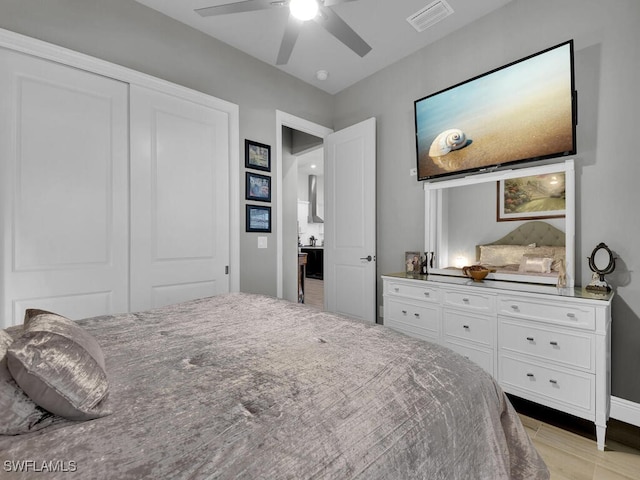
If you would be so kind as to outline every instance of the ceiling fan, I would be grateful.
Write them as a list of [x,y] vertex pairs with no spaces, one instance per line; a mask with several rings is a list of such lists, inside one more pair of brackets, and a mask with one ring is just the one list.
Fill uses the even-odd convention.
[[313,20],[362,58],[372,49],[346,22],[333,11],[330,7],[355,0],[244,0],[222,5],[196,9],[195,12],[204,17],[222,15],[275,8],[289,7],[290,12],[287,24],[277,57],[276,65],[283,65],[287,64],[297,39],[305,21]]

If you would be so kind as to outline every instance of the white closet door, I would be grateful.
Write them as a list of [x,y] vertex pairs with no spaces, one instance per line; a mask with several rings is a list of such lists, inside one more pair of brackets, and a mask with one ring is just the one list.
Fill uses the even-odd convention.
[[22,323],[25,308],[41,308],[56,311],[73,319],[128,310],[128,87],[125,83],[22,54],[0,49],[0,182],[1,194],[0,225],[1,313],[4,325]]
[[130,99],[131,143],[131,311],[137,311],[206,296],[227,292],[229,288],[229,277],[225,270],[229,263],[229,174],[228,115],[212,107],[132,85]]

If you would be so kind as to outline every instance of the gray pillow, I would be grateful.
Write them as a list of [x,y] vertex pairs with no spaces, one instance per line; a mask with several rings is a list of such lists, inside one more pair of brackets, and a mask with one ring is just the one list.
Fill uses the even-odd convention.
[[15,340],[8,350],[7,355],[8,368],[16,382],[29,397],[37,404],[48,411],[72,420],[86,420],[101,417],[111,413],[106,404],[108,393],[108,384],[103,354],[96,340],[87,332],[74,322],[57,314],[41,310],[30,309],[25,312],[24,331],[23,335]]
[[57,418],[53,415],[35,404],[22,390],[15,382],[7,367],[6,352],[14,340],[12,336],[4,330],[0,330],[0,435],[15,435],[38,430],[49,425]]

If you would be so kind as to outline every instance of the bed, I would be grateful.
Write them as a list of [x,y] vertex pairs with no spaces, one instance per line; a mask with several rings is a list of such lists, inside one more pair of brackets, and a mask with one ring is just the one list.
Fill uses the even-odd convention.
[[503,277],[507,274],[507,279],[518,280],[518,276],[525,276],[535,279],[547,278],[555,282],[559,274],[564,273],[566,262],[565,232],[545,222],[537,221],[531,221],[521,225],[503,237],[492,242],[476,246],[476,263],[487,267],[493,272],[499,274]]
[[[1,478],[198,479],[349,479],[549,479],[548,470],[533,446],[510,402],[492,377],[466,359],[444,347],[406,336],[385,327],[352,320],[272,297],[234,292],[144,312],[78,320],[75,324],[94,339],[101,348],[108,380],[108,394],[96,405],[102,410],[97,419],[73,421],[59,416],[49,416],[45,428],[16,435],[0,435]],[[15,346],[25,336],[20,326],[7,329]]]

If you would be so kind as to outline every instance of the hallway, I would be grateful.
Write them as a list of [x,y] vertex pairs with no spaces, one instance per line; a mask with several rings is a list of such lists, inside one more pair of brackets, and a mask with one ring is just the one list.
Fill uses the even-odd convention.
[[322,310],[324,309],[324,293],[323,280],[320,280],[306,277],[305,280],[305,304],[310,307]]

